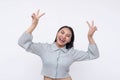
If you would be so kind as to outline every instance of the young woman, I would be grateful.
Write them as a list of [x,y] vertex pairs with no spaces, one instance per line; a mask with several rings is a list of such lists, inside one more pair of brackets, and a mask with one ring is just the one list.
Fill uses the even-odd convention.
[[56,35],[55,41],[51,44],[45,43],[36,43],[32,42],[33,37],[32,34],[33,31],[36,27],[38,23],[40,17],[41,17],[45,14],[43,13],[39,14],[39,9],[38,11],[35,15],[35,13],[32,14],[32,23],[30,27],[23,33],[18,42],[18,44],[22,47],[27,51],[31,52],[41,57],[43,65],[41,74],[44,76],[44,80],[72,80],[69,74],[69,68],[72,63],[76,61],[90,60],[95,59],[99,57],[99,52],[96,44],[93,38],[93,35],[94,33],[97,29],[93,21],[91,25],[88,21],[87,23],[89,27],[88,36],[89,46],[88,44],[88,49],[85,53],[85,51],[81,51],[74,49],[73,45],[74,41],[74,33],[72,28],[68,26],[64,26],[59,29]]

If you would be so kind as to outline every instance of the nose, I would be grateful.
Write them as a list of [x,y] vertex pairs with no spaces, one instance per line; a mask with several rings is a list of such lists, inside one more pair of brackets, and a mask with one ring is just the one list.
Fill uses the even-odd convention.
[[62,35],[63,39],[65,39],[67,37],[64,35]]

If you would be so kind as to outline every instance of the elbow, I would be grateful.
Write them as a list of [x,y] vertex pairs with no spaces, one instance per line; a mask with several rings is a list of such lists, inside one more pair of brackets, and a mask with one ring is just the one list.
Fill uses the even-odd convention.
[[23,44],[19,39],[17,44],[22,47],[23,47]]
[[17,43],[19,46],[23,46],[21,45],[23,44],[21,40],[19,39]]
[[19,39],[17,43],[20,47],[21,45],[21,41]]
[[99,53],[98,53],[94,55],[92,59],[98,59],[100,57]]
[[94,59],[96,59],[100,57],[98,53],[97,57],[96,55]]
[[27,42],[19,40],[18,41],[18,45],[26,50],[29,50],[27,49],[31,46],[32,42]]
[[89,56],[90,60],[96,59],[100,57],[99,52],[95,52],[90,55]]
[[95,59],[96,57],[96,59],[100,57],[99,51],[97,49],[96,54]]
[[17,44],[21,47],[26,49],[26,44],[28,44],[24,42],[26,41],[24,41],[20,39],[19,39]]

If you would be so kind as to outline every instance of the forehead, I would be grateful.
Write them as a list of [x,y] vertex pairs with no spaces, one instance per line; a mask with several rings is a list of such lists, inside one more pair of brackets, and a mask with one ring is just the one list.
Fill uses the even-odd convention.
[[63,28],[59,31],[63,31],[69,34],[72,34],[70,29],[68,28]]

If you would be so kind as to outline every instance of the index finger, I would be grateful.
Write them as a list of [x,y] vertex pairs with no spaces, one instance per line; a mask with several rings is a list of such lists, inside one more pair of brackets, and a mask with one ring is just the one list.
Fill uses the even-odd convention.
[[39,15],[39,11],[40,11],[38,8],[37,15]]
[[94,19],[92,22],[92,26],[94,26]]
[[44,15],[45,15],[45,13],[41,13],[43,14],[40,14],[38,18],[39,18]]
[[87,20],[86,22],[90,28],[90,24]]

